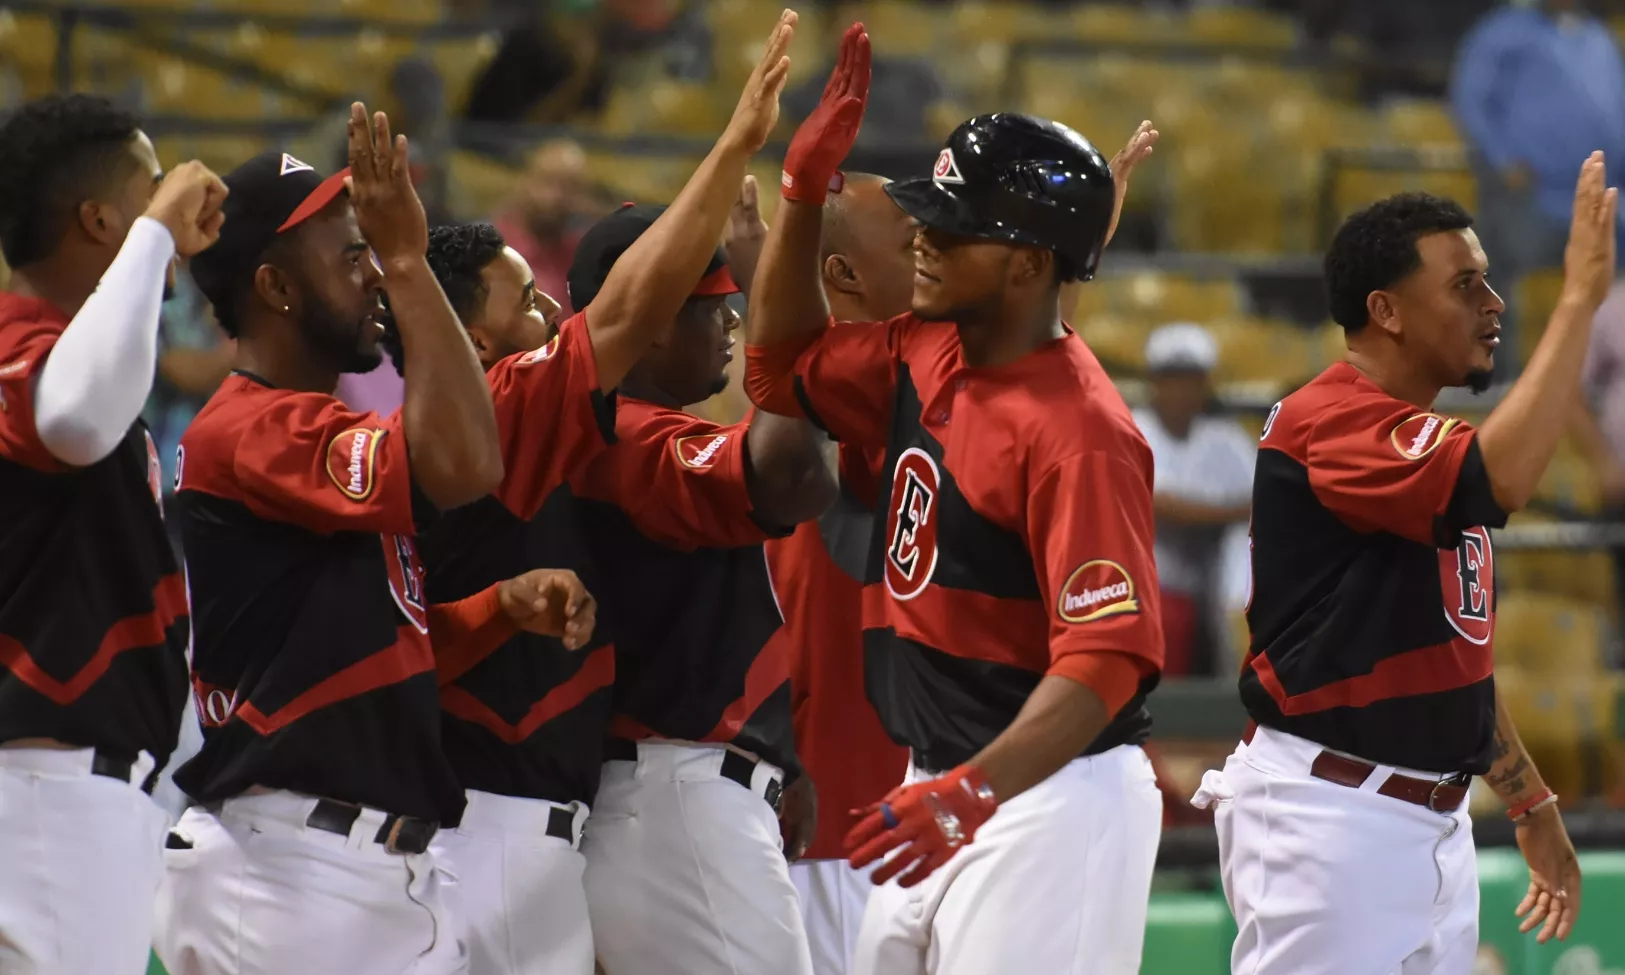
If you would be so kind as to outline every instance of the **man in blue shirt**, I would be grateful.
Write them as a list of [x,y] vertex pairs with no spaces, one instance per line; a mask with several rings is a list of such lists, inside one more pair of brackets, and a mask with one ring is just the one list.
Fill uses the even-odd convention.
[[[1572,206],[1574,174],[1591,152],[1600,149],[1610,158],[1625,158],[1625,63],[1607,26],[1585,10],[1584,0],[1515,0],[1481,19],[1462,41],[1451,82],[1451,101],[1458,125],[1471,148],[1479,186],[1478,224],[1500,293],[1510,299],[1517,278],[1531,270],[1560,265]],[[1516,367],[1517,355],[1497,356],[1498,371]],[[1504,330],[1511,316],[1502,316]]]

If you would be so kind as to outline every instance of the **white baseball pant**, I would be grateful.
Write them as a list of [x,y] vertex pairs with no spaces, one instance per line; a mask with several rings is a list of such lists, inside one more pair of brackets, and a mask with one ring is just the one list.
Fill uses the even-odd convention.
[[169,818],[139,787],[153,769],[153,759],[144,752],[125,781],[92,772],[95,750],[0,747],[0,971],[10,975],[138,975],[145,972],[150,951],[152,907],[162,873],[161,849]]
[[[438,831],[430,850],[447,877],[447,885],[469,952],[469,975],[593,975],[594,949],[583,880],[585,860],[578,848],[588,808],[580,802],[567,805],[470,790],[459,827]],[[560,823],[568,822],[566,837],[548,835],[557,809]]]
[[1466,803],[1454,813],[1440,813],[1376,792],[1392,773],[1436,779],[1444,775],[1380,766],[1358,790],[1314,777],[1309,772],[1321,745],[1262,726],[1232,753],[1222,771],[1207,772],[1192,804],[1215,809],[1224,891],[1239,928],[1232,952],[1232,971],[1257,975],[1465,975],[1472,970],[1477,948],[1479,898],[1476,861]]
[[639,742],[637,762],[607,761],[582,848],[587,859],[586,886],[598,958],[609,975],[670,975],[674,973],[725,973],[729,975],[811,975],[811,961],[797,895],[789,876],[776,815],[764,798],[771,784],[782,781],[782,771],[764,762],[755,765],[750,790],[720,775],[725,746],[659,741]]
[[195,807],[184,813],[173,835],[191,842],[190,849],[170,848],[164,850],[165,875],[158,900],[155,947],[170,975],[296,975],[319,972],[346,975],[462,975],[467,972],[467,952],[458,939],[458,926],[444,900],[443,883],[431,854],[395,855],[374,839],[387,816],[379,810],[363,809],[346,836],[305,825],[318,800],[282,790],[240,796],[221,803],[217,812]]
[[869,877],[879,864],[854,869],[844,859],[800,860],[790,865],[790,874],[800,899],[815,975],[848,975],[869,896],[874,887]]
[[[1162,800],[1149,759],[1138,746],[1121,746],[1097,755],[1076,759],[1037,786],[1001,804],[971,843],[916,887],[904,889],[893,880],[871,893],[855,953],[852,975],[985,975],[990,972],[1019,972],[1023,975],[1129,975],[1139,972],[1152,876],[1161,832]],[[932,777],[911,767],[906,783]]]

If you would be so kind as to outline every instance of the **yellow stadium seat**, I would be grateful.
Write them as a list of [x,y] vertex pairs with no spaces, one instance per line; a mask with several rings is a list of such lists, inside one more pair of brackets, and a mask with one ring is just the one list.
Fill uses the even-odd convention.
[[1046,40],[1070,35],[1073,26],[1070,15],[1051,6],[1038,5],[1010,0],[963,0],[952,5],[949,26],[959,41],[966,46],[992,41],[1006,44],[1019,40]]
[[1498,594],[1543,593],[1571,598],[1616,611],[1615,567],[1611,555],[1601,551],[1533,550],[1502,550],[1495,553]]
[[1538,486],[1536,497],[1585,514],[1594,514],[1600,511],[1602,503],[1601,487],[1590,464],[1574,452],[1560,450],[1548,466]]
[[466,104],[469,95],[480,74],[495,56],[500,44],[500,34],[490,33],[471,39],[444,40],[433,42],[428,49],[429,56],[444,80],[446,104],[454,109]]
[[1182,35],[1183,22],[1160,11],[1143,10],[1139,6],[1108,3],[1086,3],[1075,6],[1071,24],[1073,35],[1078,40],[1101,43],[1144,43],[1147,38],[1156,38],[1168,43]]
[[1241,290],[1234,278],[1194,279],[1178,275],[1149,271],[1108,279],[1113,308],[1117,313],[1143,321],[1153,326],[1175,321],[1192,321],[1203,323],[1235,315],[1241,310],[1243,299]]
[[40,14],[20,13],[0,8],[0,62],[15,66],[21,74],[49,79],[54,69],[57,46],[57,32],[53,18]]
[[250,136],[188,135],[163,139],[156,144],[161,164],[167,169],[181,162],[197,159],[219,174],[228,172],[270,146],[269,141],[263,138]]
[[1185,31],[1190,40],[1197,43],[1223,46],[1288,50],[1295,44],[1297,31],[1293,22],[1288,18],[1246,7],[1226,6],[1198,6],[1185,17]]
[[457,151],[451,155],[448,167],[448,181],[464,194],[471,213],[494,214],[500,209],[522,174],[515,168],[498,163],[486,156],[468,151]]
[[1219,348],[1219,363],[1214,376],[1220,382],[1271,382],[1283,384],[1300,382],[1310,376],[1313,370],[1308,331],[1294,325],[1255,318],[1237,318],[1206,323]]
[[1409,147],[1433,146],[1460,147],[1462,142],[1448,107],[1443,101],[1421,99],[1404,99],[1391,103],[1382,114],[1382,122],[1387,135],[1396,144]]
[[1606,673],[1538,673],[1514,666],[1497,666],[1495,677],[1498,697],[1504,701],[1530,756],[1548,786],[1568,800],[1605,793],[1618,780],[1620,747],[1613,723],[1619,695],[1619,676]]
[[[1527,364],[1557,304],[1563,286],[1563,272],[1561,268],[1549,268],[1529,273],[1514,284],[1513,293],[1518,325],[1516,334],[1517,354],[1521,363]],[[1490,278],[1494,282],[1493,254]]]
[[1607,621],[1596,605],[1564,597],[1535,592],[1509,592],[1498,596],[1494,642],[1497,662],[1516,666],[1529,673],[1592,673],[1603,669],[1603,636]]
[[945,19],[938,7],[913,0],[859,0],[837,6],[832,22],[841,28],[854,22],[862,21],[868,31],[875,54],[879,56],[923,56],[935,51],[939,39],[939,27]]
[[1149,330],[1141,324],[1111,314],[1099,314],[1084,320],[1077,331],[1109,372],[1143,371],[1145,362],[1144,353]]
[[1329,322],[1316,330],[1316,345],[1315,352],[1319,366],[1324,368],[1345,358],[1348,350],[1346,330],[1335,322]]
[[616,194],[640,204],[665,204],[670,202],[692,174],[699,162],[697,158],[668,156],[636,156],[597,151],[588,153],[588,169],[599,183]]

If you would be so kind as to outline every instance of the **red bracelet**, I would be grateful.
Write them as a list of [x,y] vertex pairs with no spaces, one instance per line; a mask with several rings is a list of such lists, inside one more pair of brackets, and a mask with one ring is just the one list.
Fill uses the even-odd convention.
[[1549,788],[1544,788],[1541,792],[1519,804],[1510,808],[1507,813],[1508,817],[1514,821],[1518,821],[1524,818],[1539,808],[1555,802],[1557,798],[1556,794]]

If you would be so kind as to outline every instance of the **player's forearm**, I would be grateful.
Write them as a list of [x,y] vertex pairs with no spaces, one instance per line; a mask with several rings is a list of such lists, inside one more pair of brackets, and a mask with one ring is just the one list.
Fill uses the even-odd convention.
[[747,486],[753,510],[759,520],[781,527],[788,528],[819,516],[834,502],[838,489],[835,477],[824,457],[823,444],[825,439],[808,421],[788,418],[759,410],[753,414],[746,438]]
[[730,235],[724,242],[724,252],[731,274],[747,299],[752,295],[754,278],[765,242],[765,228],[748,232]]
[[401,338],[405,363],[405,387],[401,415],[415,482],[429,500],[444,511],[473,501],[494,489],[501,480],[503,469],[494,407],[485,374],[463,328],[423,257],[419,256],[385,268],[386,286]]
[[744,177],[751,152],[725,140],[716,145],[665,212],[615,262],[598,294],[592,299],[587,316],[601,387],[607,390],[616,387],[662,329],[676,315],[703,274],[713,255]]
[[1503,702],[1498,698],[1496,705],[1496,728],[1494,742],[1493,762],[1490,770],[1484,777],[1484,781],[1509,808],[1516,807],[1547,790],[1545,784],[1522,743],[1514,723]]
[[750,345],[768,348],[803,340],[826,325],[830,316],[820,274],[822,207],[798,201],[781,200],[774,222],[769,228],[757,270],[756,295],[750,303],[746,338]]
[[1497,504],[1507,513],[1522,509],[1532,498],[1565,429],[1572,420],[1574,393],[1579,387],[1596,307],[1586,301],[1566,295],[1553,313],[1546,330],[1524,372],[1477,432],[1479,447]]
[[175,252],[171,233],[154,219],[138,219],[94,292],[74,316],[58,340],[39,375],[34,391],[36,424],[42,444],[58,460],[74,466],[89,466],[108,456],[122,440],[149,397],[155,372],[160,315],[167,272]]
[[1067,677],[1048,675],[1041,680],[1012,724],[969,763],[983,772],[1001,804],[1044,781],[1082,753],[1104,730],[1111,718],[1102,699],[1088,687]]
[[453,682],[516,634],[517,627],[501,608],[500,594],[501,582],[475,595],[456,602],[431,605],[427,611],[432,649],[436,664],[437,678],[441,685]]

